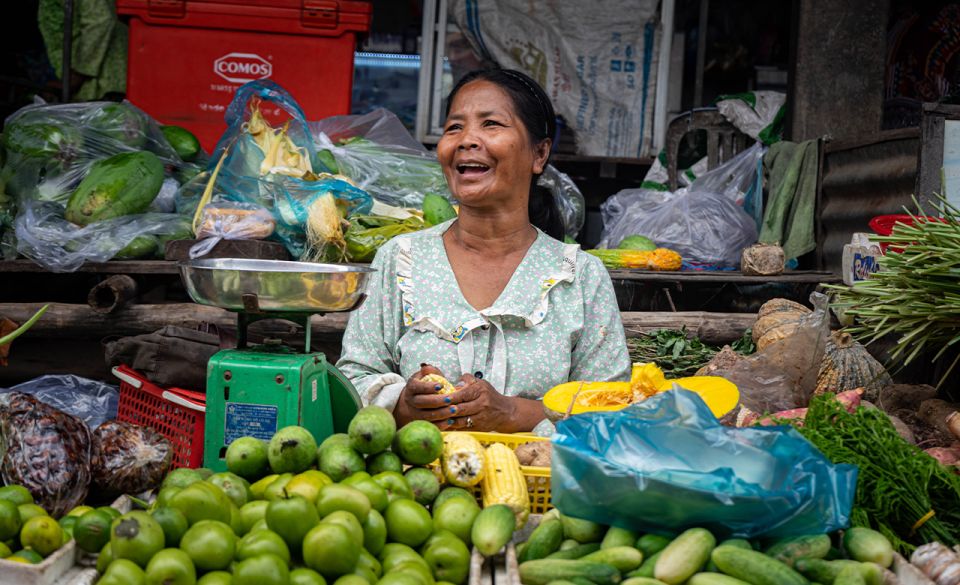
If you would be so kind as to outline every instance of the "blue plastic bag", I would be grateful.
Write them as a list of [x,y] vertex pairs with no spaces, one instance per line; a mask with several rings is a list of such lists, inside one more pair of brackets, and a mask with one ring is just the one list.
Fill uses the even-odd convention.
[[554,505],[565,514],[641,532],[672,534],[693,527],[705,527],[719,537],[779,537],[830,532],[848,526],[858,469],[850,465],[834,465],[792,427],[732,428],[720,425],[698,394],[675,388],[620,411],[583,414],[559,422],[554,433],[551,490]]

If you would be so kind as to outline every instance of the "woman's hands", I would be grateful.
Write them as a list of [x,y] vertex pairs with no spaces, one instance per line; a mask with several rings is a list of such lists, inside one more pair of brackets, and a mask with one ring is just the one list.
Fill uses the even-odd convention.
[[437,394],[439,387],[435,384],[421,381],[422,377],[431,373],[443,375],[435,367],[424,365],[411,377],[401,394],[394,410],[394,416],[399,426],[414,420],[426,420],[435,424],[443,431],[454,430],[493,431],[506,433],[528,431],[544,418],[542,407],[539,401],[505,396],[492,387],[489,382],[465,373],[456,386],[458,391],[445,395]]

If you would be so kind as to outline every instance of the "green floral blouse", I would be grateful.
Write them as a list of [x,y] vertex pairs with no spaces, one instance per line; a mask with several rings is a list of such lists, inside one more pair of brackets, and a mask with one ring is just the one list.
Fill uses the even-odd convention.
[[629,380],[630,364],[623,327],[609,275],[598,259],[581,251],[577,245],[564,244],[540,232],[494,305],[479,312],[464,299],[447,257],[442,236],[455,219],[432,228],[392,239],[379,250],[371,266],[377,270],[368,283],[366,302],[351,315],[343,341],[343,354],[336,366],[351,380],[366,404],[376,404],[392,410],[408,378],[424,363],[432,364],[454,383],[463,373],[480,373],[493,387],[507,395],[538,399],[554,385],[574,380],[619,381]]

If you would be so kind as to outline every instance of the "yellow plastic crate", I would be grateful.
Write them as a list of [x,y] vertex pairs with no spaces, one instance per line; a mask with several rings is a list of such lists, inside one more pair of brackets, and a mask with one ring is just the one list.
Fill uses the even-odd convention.
[[[521,470],[527,482],[530,501],[530,514],[542,514],[552,508],[551,501],[551,469],[547,467],[521,466]],[[501,443],[512,449],[527,443],[539,441],[549,441],[548,438],[536,436],[530,433],[519,433],[513,434],[489,432],[467,432],[485,447],[493,443]],[[472,489],[478,501],[482,504],[482,500],[480,486],[478,485]]]

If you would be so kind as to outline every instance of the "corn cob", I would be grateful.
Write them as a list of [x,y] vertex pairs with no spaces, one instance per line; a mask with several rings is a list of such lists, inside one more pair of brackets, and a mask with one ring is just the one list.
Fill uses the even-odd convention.
[[439,384],[443,387],[436,393],[441,394],[453,394],[457,389],[447,379],[440,375],[436,374],[428,374],[420,379],[425,382]]
[[455,486],[467,488],[479,484],[485,474],[485,451],[482,445],[470,434],[459,432],[449,432],[444,434],[444,446],[441,461],[444,477],[446,481]]
[[516,520],[516,529],[522,528],[525,524],[529,515],[529,495],[526,481],[522,473],[519,462],[513,450],[501,443],[493,443],[485,450],[485,460],[486,472],[481,482],[482,500],[485,508],[497,504],[505,504],[513,510]]

